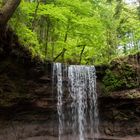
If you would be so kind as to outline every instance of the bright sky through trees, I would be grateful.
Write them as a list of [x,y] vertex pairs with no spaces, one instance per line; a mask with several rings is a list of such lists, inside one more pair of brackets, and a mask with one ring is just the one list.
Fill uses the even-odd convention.
[[125,0],[126,3],[131,4],[137,4],[138,2],[138,0]]

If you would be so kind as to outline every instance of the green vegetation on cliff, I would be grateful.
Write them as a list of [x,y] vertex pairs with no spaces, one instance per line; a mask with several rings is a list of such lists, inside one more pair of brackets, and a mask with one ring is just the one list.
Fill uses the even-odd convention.
[[[139,78],[140,76],[140,64],[139,66],[140,53],[135,54],[137,55],[131,55],[127,57],[114,60],[115,61],[112,61],[109,67],[110,68],[107,68],[105,72],[105,76],[103,77],[103,81],[104,87],[107,92],[110,91],[117,91],[129,89],[139,88],[140,84]],[[138,60],[136,59],[137,57],[138,59]]]

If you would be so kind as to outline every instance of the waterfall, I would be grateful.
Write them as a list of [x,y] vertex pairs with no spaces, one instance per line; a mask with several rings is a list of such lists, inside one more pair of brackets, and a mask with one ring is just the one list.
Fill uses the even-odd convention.
[[[88,126],[90,130],[90,136],[95,137],[93,134],[98,133],[98,114],[97,103],[96,84],[96,76],[95,67],[91,66],[83,66],[71,65],[70,67],[69,65],[68,72],[69,84],[71,99],[72,97],[72,102],[71,106],[73,114],[72,113],[73,119],[74,121],[72,122],[74,127],[73,130],[76,130],[78,125],[78,128],[79,140],[85,140],[86,131],[86,127]],[[77,125],[76,123],[77,121]]]
[[63,102],[62,98],[63,98],[62,83],[62,67],[61,63],[54,63],[53,68],[53,81],[55,81],[54,79],[55,77],[54,76],[56,73],[56,78],[57,92],[57,110],[58,114],[59,126],[59,132],[58,130],[59,134],[59,140],[61,140],[61,136],[63,132],[63,112],[62,108]]
[[[63,98],[64,94],[62,91],[62,86],[64,86],[62,83],[62,65],[59,63],[54,64],[57,80],[57,91],[58,99],[57,108],[59,120],[59,140],[62,140],[61,135],[62,137],[62,134],[66,128],[64,128],[64,124],[68,121],[68,126],[66,125],[65,127],[69,127],[71,131],[70,135],[68,139],[69,140],[85,140],[88,135],[93,139],[98,137],[98,126],[99,122],[98,115],[97,101],[96,86],[96,74],[95,67],[93,66],[89,66],[71,65],[67,67],[68,90],[69,92],[67,96],[71,101],[69,103],[69,107],[65,113],[62,111],[64,107],[63,104]],[[64,121],[64,114],[68,117]]]

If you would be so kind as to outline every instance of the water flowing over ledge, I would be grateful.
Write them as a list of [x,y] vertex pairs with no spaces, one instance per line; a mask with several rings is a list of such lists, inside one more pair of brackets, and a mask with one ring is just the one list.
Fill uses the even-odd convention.
[[[69,128],[71,132],[70,136],[68,136],[68,139],[77,140],[85,140],[86,135],[90,134],[94,139],[96,133],[96,140],[98,136],[98,127],[99,123],[98,112],[97,102],[96,83],[96,71],[94,66],[84,66],[76,65],[64,66],[62,69],[62,64],[60,63],[54,63],[53,68],[53,79],[54,83],[56,80],[57,90],[57,100],[58,98],[57,108],[59,123],[59,140],[62,140],[61,136],[65,134],[65,128]],[[68,81],[67,85],[69,93],[68,93],[69,98],[71,98],[70,107],[67,111],[67,113],[64,109],[63,100],[64,95],[63,88],[63,76],[66,75],[68,79]]]

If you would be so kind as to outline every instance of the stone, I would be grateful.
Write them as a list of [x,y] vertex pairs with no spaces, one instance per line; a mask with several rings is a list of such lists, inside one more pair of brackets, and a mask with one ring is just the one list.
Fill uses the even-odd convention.
[[106,135],[108,135],[113,136],[112,131],[108,128],[106,126],[105,130],[104,130]]

